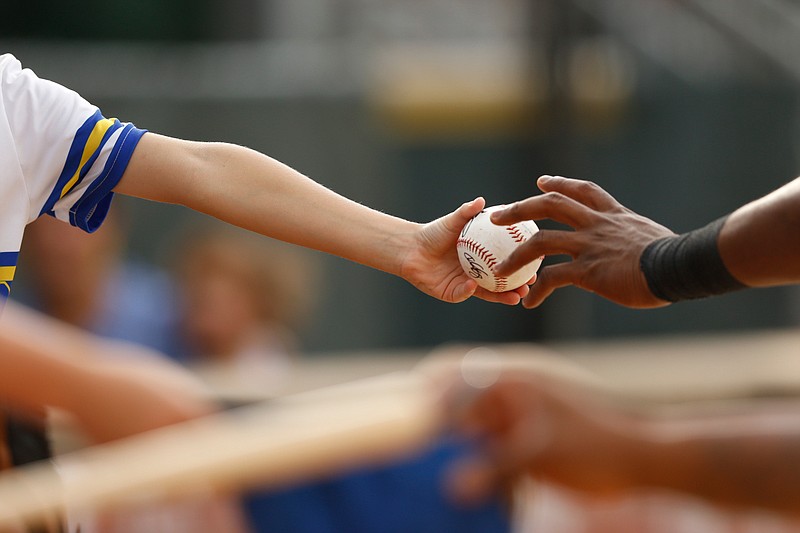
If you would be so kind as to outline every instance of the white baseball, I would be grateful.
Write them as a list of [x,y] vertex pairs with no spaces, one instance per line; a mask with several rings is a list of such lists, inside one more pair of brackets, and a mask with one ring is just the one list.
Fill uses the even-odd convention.
[[465,272],[477,281],[480,286],[493,292],[504,292],[518,288],[530,280],[537,271],[542,261],[542,257],[535,259],[507,277],[499,277],[494,275],[494,268],[504,260],[519,246],[535,234],[539,227],[532,221],[524,221],[508,226],[495,225],[489,218],[490,213],[504,206],[494,206],[483,210],[465,225],[457,241],[457,251],[461,265]]

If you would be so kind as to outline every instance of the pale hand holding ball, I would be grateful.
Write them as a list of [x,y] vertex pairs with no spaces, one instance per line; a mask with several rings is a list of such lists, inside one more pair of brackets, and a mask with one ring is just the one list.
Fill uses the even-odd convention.
[[511,252],[537,232],[539,227],[532,221],[524,221],[508,226],[495,225],[490,219],[490,212],[503,208],[500,206],[494,206],[483,210],[465,225],[457,241],[457,250],[461,266],[468,275],[475,279],[480,286],[493,292],[503,292],[516,289],[529,281],[536,273],[542,261],[541,257],[529,263],[507,277],[496,277],[493,269],[509,256]]

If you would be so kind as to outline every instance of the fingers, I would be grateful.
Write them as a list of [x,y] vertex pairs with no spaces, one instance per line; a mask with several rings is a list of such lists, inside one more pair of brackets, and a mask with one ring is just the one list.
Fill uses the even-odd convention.
[[529,293],[529,287],[526,285],[515,290],[499,293],[492,292],[480,287],[474,279],[463,275],[454,285],[451,296],[447,300],[453,303],[459,303],[468,299],[473,296],[491,302],[504,304],[513,306],[518,304]]
[[453,290],[451,301],[454,303],[462,302],[473,296],[491,302],[504,304],[513,306],[518,305],[521,301],[528,293],[530,289],[527,284],[513,290],[500,293],[496,293],[479,287],[475,280],[467,277],[465,281],[455,286]]
[[518,386],[503,384],[483,391],[465,410],[460,418],[460,428],[466,435],[479,439],[482,445],[478,454],[460,460],[450,468],[445,479],[447,492],[456,502],[465,505],[475,505],[486,501],[500,490],[508,488],[521,476],[530,471],[539,454],[543,452],[551,441],[551,427],[534,390],[522,389]]
[[446,229],[451,232],[461,232],[465,224],[484,209],[486,203],[484,197],[479,197],[471,201],[464,203],[455,211],[443,217],[442,221]]
[[531,285],[529,294],[523,299],[522,303],[524,307],[529,309],[537,307],[557,289],[576,284],[579,275],[577,266],[572,262],[566,262],[553,265],[544,268],[539,271],[537,280],[535,284]]
[[[477,287],[474,296],[483,300],[491,302],[514,306],[519,304],[523,297],[518,290],[496,293],[480,287]],[[527,296],[527,291],[523,288],[522,290]]]
[[606,211],[620,207],[619,202],[612,196],[599,186],[591,181],[555,176],[543,175],[537,181],[537,185],[539,189],[546,193],[555,192],[562,194],[578,202],[595,210],[602,211]]
[[543,176],[536,182],[544,194],[513,203],[492,214],[491,219],[495,223],[501,225],[509,225],[525,220],[536,220],[549,219],[576,228],[584,227],[592,222],[595,212],[612,210],[620,208],[621,204],[604,190],[593,182],[561,177]]
[[510,225],[527,220],[536,220],[549,219],[576,228],[584,227],[590,223],[594,214],[592,210],[580,203],[558,192],[549,192],[544,194],[532,197],[510,204],[503,209],[497,210],[491,214],[492,222],[499,225]]
[[515,272],[527,264],[543,256],[560,255],[565,254],[575,257],[580,254],[583,248],[582,240],[575,232],[552,230],[544,230],[538,232],[514,250],[511,255],[496,267],[494,273],[499,276],[507,276]]
[[[493,417],[490,413],[496,409],[497,397],[503,398],[494,388],[484,389],[476,389],[463,381],[463,374],[459,371],[456,379],[449,381],[446,393],[442,397],[444,410],[456,431],[463,437],[478,444],[482,439],[503,430],[505,416]],[[456,503],[463,505],[476,505],[488,499],[495,489],[497,482],[496,471],[487,449],[478,449],[478,453],[459,459],[446,470],[444,481],[444,488],[447,495]],[[500,410],[500,415],[507,415],[506,410]]]
[[482,458],[475,457],[461,460],[453,465],[446,471],[445,482],[445,490],[450,499],[461,506],[476,506],[488,500],[495,493],[498,482],[496,471],[490,462]]

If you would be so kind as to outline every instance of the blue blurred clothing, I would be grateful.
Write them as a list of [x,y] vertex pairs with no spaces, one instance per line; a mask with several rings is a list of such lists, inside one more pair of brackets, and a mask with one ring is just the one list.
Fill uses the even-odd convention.
[[[177,327],[178,313],[174,295],[174,287],[168,275],[155,267],[133,262],[127,262],[119,265],[98,291],[102,298],[99,309],[84,328],[101,337],[128,341],[151,348],[174,359],[178,359],[183,352]],[[35,293],[35,289],[22,283],[14,294],[15,299],[22,303],[40,311],[45,311]]]
[[124,263],[117,270],[103,291],[104,299],[101,310],[91,326],[91,331],[101,336],[134,342],[154,349],[172,358],[177,358],[181,352],[179,335],[177,331],[177,312],[174,295],[174,287],[168,275],[155,268],[136,263]]
[[442,489],[444,471],[456,457],[468,451],[468,445],[445,439],[431,448],[412,458],[384,466],[360,470],[335,478],[282,490],[250,493],[245,499],[246,508],[256,533],[496,533],[507,533],[512,529],[506,507],[498,500],[481,506],[467,508],[458,506],[448,500]]

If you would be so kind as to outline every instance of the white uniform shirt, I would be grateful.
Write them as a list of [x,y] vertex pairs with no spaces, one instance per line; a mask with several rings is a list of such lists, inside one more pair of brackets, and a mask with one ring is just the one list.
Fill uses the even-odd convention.
[[119,181],[139,140],[144,132],[131,124],[104,118],[98,109],[73,91],[55,83],[39,78],[10,54],[0,55],[0,203],[0,306],[10,291],[25,226],[43,214],[49,214],[89,232],[96,230],[105,218],[113,196],[112,189]]

